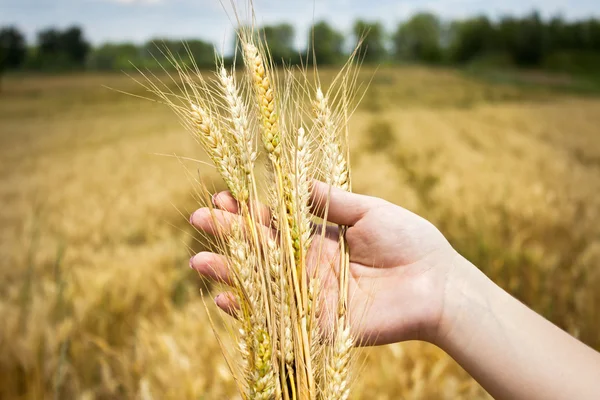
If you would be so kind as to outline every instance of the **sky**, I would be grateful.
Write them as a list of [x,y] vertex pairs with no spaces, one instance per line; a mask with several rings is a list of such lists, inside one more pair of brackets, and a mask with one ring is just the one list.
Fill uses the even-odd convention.
[[[0,25],[16,25],[32,43],[38,30],[51,26],[63,28],[73,24],[82,25],[87,39],[94,43],[130,41],[140,43],[156,37],[179,39],[201,38],[210,41],[218,47],[227,47],[231,40],[234,26],[219,0],[0,0]],[[545,17],[560,14],[569,19],[600,17],[600,0],[480,0],[254,0],[258,24],[288,22],[296,27],[297,45],[300,49],[306,41],[306,32],[313,21],[324,19],[345,32],[349,32],[353,21],[359,18],[382,21],[389,30],[393,30],[398,23],[418,11],[432,11],[445,19],[455,19],[483,13],[493,18],[506,14],[523,15],[537,9]],[[237,0],[243,10],[247,0]],[[222,0],[229,5],[230,0]]]

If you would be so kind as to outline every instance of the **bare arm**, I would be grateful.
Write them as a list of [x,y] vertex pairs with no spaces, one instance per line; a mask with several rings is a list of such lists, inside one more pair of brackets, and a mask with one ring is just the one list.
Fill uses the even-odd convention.
[[436,344],[447,352],[460,364],[496,399],[532,400],[543,399],[600,399],[600,354],[563,331],[527,307],[500,288],[464,258],[457,255],[450,278],[448,294]]

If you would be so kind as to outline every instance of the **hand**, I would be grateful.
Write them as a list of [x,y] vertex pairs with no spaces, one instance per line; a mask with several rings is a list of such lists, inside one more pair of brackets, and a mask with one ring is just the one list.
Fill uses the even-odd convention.
[[[329,198],[328,222],[348,226],[346,237],[350,252],[349,308],[351,327],[360,344],[377,345],[413,339],[425,340],[440,346],[456,360],[496,399],[597,399],[600,392],[600,354],[559,329],[505,292],[454,250],[439,231],[424,219],[400,207],[376,198],[349,193],[315,182],[312,191],[313,213],[325,218],[321,199]],[[338,294],[337,272],[330,265],[338,265],[339,249],[337,228],[328,228],[323,240],[317,227],[307,259],[309,271],[318,271],[324,288],[322,295],[325,307],[334,311]],[[229,193],[221,192],[212,199],[219,210],[199,209],[192,215],[191,222],[198,228],[208,233],[217,233],[217,226],[224,229],[238,211],[237,205]],[[229,283],[225,256],[204,252],[193,257],[189,264],[203,275]],[[218,306],[231,314],[235,306],[232,296],[221,295],[216,298]],[[270,220],[268,213],[263,213],[263,223]],[[329,324],[325,322],[322,328],[327,329]]]
[[[413,339],[434,340],[442,317],[447,276],[451,269],[451,262],[457,254],[439,231],[426,220],[400,207],[380,199],[352,193],[329,187],[321,182],[315,182],[312,191],[312,202],[316,205],[312,211],[323,218],[325,210],[322,199],[329,197],[328,222],[348,226],[346,237],[350,254],[349,312],[353,332],[360,344],[377,345]],[[324,289],[322,294],[325,306],[330,310],[335,310],[338,293],[337,273],[330,265],[338,265],[339,249],[337,228],[330,228],[322,240],[320,227],[316,229],[307,258],[310,269],[318,268]],[[225,226],[238,208],[236,202],[228,192],[222,192],[214,196],[213,201],[220,210],[213,210],[213,216],[208,208],[197,210],[190,219],[194,226],[208,233],[215,233],[215,219]],[[204,276],[228,282],[226,258],[220,255],[204,252],[193,257],[189,264]],[[219,295],[216,300],[219,307],[229,312],[235,307],[231,296]]]

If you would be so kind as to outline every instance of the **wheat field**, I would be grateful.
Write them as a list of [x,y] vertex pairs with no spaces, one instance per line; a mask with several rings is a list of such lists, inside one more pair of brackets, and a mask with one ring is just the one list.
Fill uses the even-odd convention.
[[[117,92],[148,96],[131,78],[120,75],[79,75],[71,76],[13,76],[5,79],[0,94],[0,381],[0,399],[183,399],[239,398],[213,333],[203,301],[209,302],[209,312],[219,320],[203,281],[187,267],[189,257],[202,248],[187,220],[195,207],[194,179],[220,190],[224,188],[213,168],[187,159],[205,159],[199,146],[166,106]],[[372,84],[351,122],[350,140],[354,191],[379,196],[419,213],[436,224],[458,250],[519,299],[595,348],[600,350],[600,195],[600,98],[581,96],[548,86],[482,82],[455,71],[418,68],[363,69],[361,79]],[[392,399],[487,399],[487,394],[451,359],[433,345],[411,342],[362,351],[353,398]],[[325,70],[321,76],[332,78],[334,72]]]

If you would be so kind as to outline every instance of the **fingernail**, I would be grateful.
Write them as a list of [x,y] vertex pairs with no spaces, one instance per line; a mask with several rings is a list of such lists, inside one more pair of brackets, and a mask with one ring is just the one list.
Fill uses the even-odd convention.
[[194,269],[193,265],[193,261],[195,256],[192,256],[189,260],[189,267],[192,269]]
[[194,213],[192,213],[189,218],[189,223],[193,225],[193,223]]
[[220,294],[216,296],[214,300],[217,305],[219,304],[219,299],[221,298],[222,294]]
[[216,196],[217,198],[218,193],[214,193],[211,197],[211,202],[213,205],[213,206],[217,207],[216,200]]

